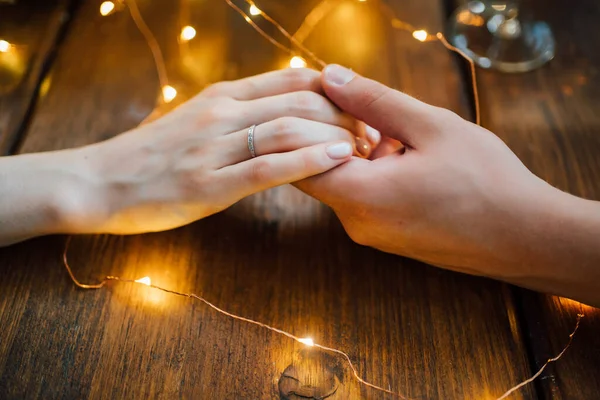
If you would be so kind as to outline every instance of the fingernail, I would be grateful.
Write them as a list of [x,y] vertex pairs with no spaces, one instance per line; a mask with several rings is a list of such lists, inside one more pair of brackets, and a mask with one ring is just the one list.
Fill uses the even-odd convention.
[[333,159],[342,159],[348,157],[352,154],[353,150],[352,146],[349,143],[345,142],[344,143],[340,143],[332,145],[326,148],[326,152],[329,157]]
[[355,140],[357,152],[358,152],[360,156],[365,157],[369,156],[371,151],[371,148],[369,144],[364,139],[357,137]]
[[381,135],[379,131],[367,125],[366,124],[365,131],[366,129],[366,134],[372,144],[377,144],[379,143],[381,139]]
[[353,79],[356,75],[353,71],[339,65],[334,64],[326,67],[324,73],[326,81],[332,85],[341,86],[345,85]]

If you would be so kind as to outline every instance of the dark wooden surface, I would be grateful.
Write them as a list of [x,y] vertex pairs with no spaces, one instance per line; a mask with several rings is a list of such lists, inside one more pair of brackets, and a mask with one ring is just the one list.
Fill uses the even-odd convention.
[[[597,50],[600,45],[597,23],[600,17],[600,3],[593,0],[585,0],[572,3],[562,0],[534,0],[523,2],[528,12],[540,20],[547,21],[553,30],[556,41],[556,58],[544,68],[527,74],[505,75],[489,72],[480,72],[483,109],[483,124],[500,136],[532,171],[560,189],[589,199],[600,200],[600,54]],[[536,385],[544,398],[563,399],[594,399],[600,396],[600,310],[571,301],[520,290],[518,306],[522,311],[525,337],[535,368],[541,367],[547,359],[559,353],[567,341],[575,322],[577,313],[582,312],[586,315],[571,348],[561,361],[548,368]]]
[[[232,312],[253,318],[349,352],[365,379],[419,398],[494,398],[531,374],[531,366],[552,355],[566,341],[576,310],[527,292],[514,293],[510,286],[440,270],[351,244],[331,211],[290,187],[281,187],[245,200],[226,212],[172,232],[130,237],[78,237],[72,242],[71,261],[77,276],[89,282],[108,274],[136,278],[148,275],[159,285],[197,293]],[[169,398],[278,399],[281,373],[293,364],[299,376],[324,389],[337,378],[339,389],[331,399],[386,397],[356,384],[342,362],[268,332],[218,315],[200,303],[127,284],[115,284],[98,291],[80,291],[69,281],[60,259],[65,237],[38,238],[0,251],[0,398]],[[58,51],[46,90],[21,141],[21,152],[42,151],[91,144],[132,128],[151,111],[159,88],[150,52],[125,10],[104,18],[98,15],[99,2],[82,2]],[[591,145],[598,145],[597,113],[590,109],[598,92],[580,85],[571,93],[579,102],[551,100],[557,95],[560,79],[569,79],[571,68],[559,63],[536,73],[537,87],[530,77],[482,76],[484,91],[484,118],[534,170],[566,190],[573,181],[591,191],[599,170]],[[307,44],[328,62],[339,62],[425,100],[469,116],[463,80],[457,61],[438,44],[420,44],[405,33],[392,31],[373,2],[344,1],[308,39]],[[167,58],[170,77],[182,100],[212,81],[242,77],[280,67],[289,58],[267,43],[221,2],[140,2],[140,7]],[[551,372],[553,378],[525,388],[512,398],[534,398],[560,392],[563,398],[593,398],[593,372],[596,317],[590,311],[570,353]],[[409,2],[389,1],[400,17],[432,31],[442,28],[444,5],[435,0]],[[258,3],[293,31],[317,0],[265,1]],[[524,105],[516,109],[517,90],[531,98],[524,104],[549,104],[550,112],[523,116]],[[176,42],[181,24],[193,24],[199,32],[195,40],[183,46]],[[584,75],[595,66],[592,43],[579,46]],[[548,123],[549,115],[560,115],[560,122]]]
[[50,63],[55,46],[59,40],[62,29],[68,21],[72,5],[70,0],[53,0],[49,1],[31,0],[27,2],[21,1],[13,5],[0,2],[0,38],[15,45],[10,52],[0,54],[0,156],[5,155],[15,147],[18,147],[18,138],[26,126],[25,122],[30,114],[34,99],[39,88],[44,86],[40,80],[43,76]]

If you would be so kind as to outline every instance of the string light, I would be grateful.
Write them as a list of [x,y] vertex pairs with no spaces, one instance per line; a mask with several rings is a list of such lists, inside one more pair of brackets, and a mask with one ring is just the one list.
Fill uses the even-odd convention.
[[252,4],[251,6],[250,4],[249,13],[253,16],[257,16],[261,14],[262,12],[256,5]]
[[162,89],[163,99],[165,103],[169,103],[170,102],[176,97],[177,93],[176,89],[169,85],[166,85],[162,87]]
[[307,62],[302,57],[298,56],[295,56],[291,58],[289,63],[291,68],[304,68],[307,66]]
[[422,42],[425,42],[429,36],[427,32],[428,31],[422,30],[415,30],[417,31],[413,31],[412,36],[416,39]]
[[297,340],[299,341],[299,342],[306,345],[310,347],[313,347],[315,345],[313,339],[311,338],[301,338]]
[[[149,277],[145,277],[134,280],[121,278],[117,276],[107,276],[98,284],[83,284],[76,279],[68,263],[67,255],[71,237],[66,242],[63,254],[63,263],[73,283],[81,289],[98,289],[104,287],[110,281],[126,283],[142,284],[156,290],[175,295],[199,300],[217,312],[233,319],[259,326],[292,339],[304,345],[342,356],[358,382],[375,390],[390,394],[402,399],[408,398],[399,393],[373,384],[361,378],[349,355],[341,350],[315,343],[312,338],[301,338],[282,330],[260,322],[230,313],[218,307],[204,298],[195,294],[180,292],[154,285]],[[153,55],[162,90],[164,102],[170,102],[176,97],[177,92],[168,82],[164,60],[158,44],[154,36],[143,19],[134,0],[125,0],[131,15],[137,27],[143,35]],[[475,64],[467,55],[447,42],[442,33],[438,33],[434,36],[429,35],[426,31],[416,30],[412,26],[393,17],[392,26],[398,29],[406,30],[413,33],[413,37],[421,42],[438,39],[446,48],[460,55],[470,62],[476,111],[476,121],[480,124],[479,101],[477,87]],[[291,43],[310,57],[317,65],[326,66],[325,62],[321,60],[301,43],[297,38],[291,35],[277,22],[269,16],[258,9],[251,0],[245,0],[250,6],[251,15],[254,6],[264,18],[275,26]],[[517,390],[535,380],[549,364],[560,359],[569,347],[584,315],[579,313],[576,325],[567,344],[557,356],[548,360],[536,374],[505,392],[498,400],[502,400]],[[256,25],[246,13],[229,0],[224,0],[228,5],[242,15],[251,26],[271,43],[283,50],[293,54],[294,50],[279,42]],[[101,15],[107,15],[114,10],[114,2],[104,2],[100,7]],[[0,41],[0,51],[8,51],[10,44],[5,41]],[[301,60],[306,66],[306,62],[301,56],[294,56],[290,61],[290,67],[295,58]],[[104,7],[105,14],[102,6],[106,3],[113,4]]]
[[196,36],[196,29],[191,26],[184,26],[181,31],[180,38],[183,41],[188,41],[192,39]]
[[134,281],[134,282],[143,284],[149,286],[151,286],[151,281],[150,277],[146,277],[148,276],[141,278]]
[[[168,103],[174,99],[177,94],[177,91],[169,85],[168,77],[163,55],[159,45],[155,37],[143,18],[135,0],[124,0],[128,7],[131,17],[139,31],[142,33],[151,52],[154,60],[162,93],[162,97],[164,102]],[[145,119],[140,123],[146,123]],[[151,116],[151,112],[147,118]]]
[[106,16],[112,14],[115,8],[115,4],[111,1],[104,1],[100,6],[100,13],[102,16]]
[[[440,41],[444,47],[460,56],[469,63],[471,82],[471,86],[473,97],[475,123],[481,126],[481,117],[479,95],[476,66],[474,62],[466,53],[452,45],[446,40],[443,34],[439,32],[435,35],[431,35],[426,30],[417,29],[412,25],[397,18],[391,7],[384,2],[379,2],[379,6],[389,17],[393,28],[411,33],[413,37],[421,42]],[[301,45],[303,41],[310,33],[321,19],[338,3],[331,0],[322,0],[307,16],[296,33],[292,37],[294,43]],[[323,61],[317,58],[313,53],[309,53],[315,62],[322,66],[326,65]],[[292,52],[291,48],[286,50]],[[269,41],[273,38],[268,37]]]
[[[277,28],[280,32],[283,35],[295,46],[300,50],[310,57],[315,63],[323,68],[327,65],[325,62],[319,58],[310,50],[297,40],[280,24],[269,15],[266,13],[261,11],[263,18]],[[252,0],[245,0],[246,3],[250,5],[255,5]],[[224,0],[231,5],[231,0]],[[288,51],[293,54],[293,50],[288,48]],[[270,35],[266,35],[272,39],[274,39]],[[252,25],[256,30],[256,25]]]
[[233,319],[255,325],[266,329],[275,333],[280,334],[310,347],[314,347],[324,351],[337,354],[343,357],[358,382],[373,389],[393,395],[401,399],[411,400],[401,394],[373,384],[361,378],[349,355],[341,350],[315,343],[312,338],[301,338],[296,336],[291,333],[274,327],[264,323],[231,313],[219,307],[202,297],[193,293],[186,293],[162,287],[152,284],[150,278],[146,277],[136,280],[126,279],[116,276],[106,276],[99,284],[84,284],[77,280],[72,271],[68,262],[68,251],[71,240],[70,236],[66,242],[63,254],[63,264],[74,284],[83,289],[98,289],[104,287],[107,283],[112,281],[126,283],[142,284],[156,290],[175,295],[199,300],[214,310],[223,315]]
[[[68,274],[75,285],[83,289],[99,289],[103,287],[110,281],[127,283],[142,284],[156,290],[175,295],[195,299],[200,301],[214,310],[223,315],[236,320],[248,323],[261,327],[278,334],[285,336],[309,347],[314,347],[327,352],[334,353],[343,357],[358,382],[375,390],[390,394],[405,400],[411,400],[398,392],[393,391],[371,383],[361,378],[348,353],[338,349],[315,343],[313,339],[308,337],[302,338],[296,336],[289,332],[274,327],[267,324],[228,312],[200,296],[193,293],[186,293],[162,287],[152,284],[150,277],[144,277],[136,280],[126,279],[116,276],[106,276],[100,283],[94,284],[84,284],[77,280],[72,271],[68,261],[68,251],[72,237],[68,237],[63,252],[63,264]],[[520,388],[534,381],[544,370],[549,364],[558,361],[564,354],[570,346],[575,335],[579,327],[583,314],[578,314],[575,327],[569,337],[569,341],[560,353],[555,357],[550,359],[530,378],[514,386],[496,400],[502,400]]]
[[8,41],[4,40],[0,40],[0,52],[5,53],[9,51],[12,46]]

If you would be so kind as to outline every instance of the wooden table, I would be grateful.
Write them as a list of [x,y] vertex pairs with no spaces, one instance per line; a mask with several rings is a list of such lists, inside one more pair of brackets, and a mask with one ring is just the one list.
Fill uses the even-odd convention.
[[[74,238],[69,258],[79,279],[92,282],[108,274],[129,277],[151,276],[156,284],[201,295],[227,310],[347,351],[365,379],[417,399],[493,399],[529,376],[564,347],[579,311],[586,315],[569,351],[533,384],[527,386],[510,398],[594,399],[600,392],[600,311],[574,302],[534,293],[489,280],[452,273],[355,245],[348,239],[331,211],[291,187],[282,187],[246,199],[225,212],[171,232],[128,237],[96,236]],[[282,374],[294,365],[296,377],[322,390],[333,382],[339,388],[329,399],[392,398],[359,385],[341,359],[324,354],[266,330],[221,316],[198,301],[168,295],[140,285],[114,284],[93,292],[75,288],[60,263],[65,237],[45,237],[0,250],[0,398],[151,398],[254,399],[283,398],[279,387],[291,384]],[[19,45],[21,68],[0,82],[0,153],[4,155],[66,148],[98,142],[135,126],[152,110],[159,87],[150,51],[125,9],[103,18],[98,12],[100,1],[17,1],[16,5],[0,4],[0,37]],[[534,0],[536,13],[551,24],[557,39],[557,58],[546,67],[528,74],[510,76],[489,72],[480,72],[484,125],[502,137],[533,171],[561,189],[600,201],[600,37],[597,33],[600,4],[596,1]],[[307,40],[308,46],[327,61],[341,63],[438,106],[448,107],[467,118],[472,117],[464,64],[437,43],[421,44],[404,32],[394,31],[374,1],[346,0],[334,9]],[[137,1],[164,53],[172,85],[179,89],[178,102],[189,97],[210,82],[247,76],[281,67],[289,58],[255,33],[240,16],[218,0]],[[404,1],[387,0],[399,17],[432,32],[439,30],[455,4],[438,0]],[[258,4],[294,32],[318,0],[262,0]],[[176,39],[183,24],[196,26],[197,37],[185,45]]]

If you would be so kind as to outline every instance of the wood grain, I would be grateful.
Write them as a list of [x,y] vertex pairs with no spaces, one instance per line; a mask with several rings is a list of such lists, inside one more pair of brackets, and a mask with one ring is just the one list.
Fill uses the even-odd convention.
[[52,53],[65,25],[72,7],[73,0],[34,1],[18,1],[14,4],[0,4],[0,38],[12,44],[10,51],[5,53],[0,53],[0,156],[5,155],[18,144],[19,137],[35,102],[42,79],[52,57]]
[[[444,271],[352,244],[331,211],[291,187],[282,187],[246,199],[225,212],[172,232],[126,237],[78,237],[72,242],[71,262],[79,279],[92,282],[107,274],[136,278],[150,275],[156,284],[184,291],[195,291],[223,308],[347,351],[365,379],[416,398],[453,399],[495,397],[531,374],[509,287],[492,281]],[[280,375],[292,364],[306,382],[326,385],[333,374],[340,385],[331,399],[386,398],[357,384],[340,359],[321,354],[264,330],[219,316],[202,304],[130,284],[112,284],[100,291],[80,291],[69,280],[60,262],[64,238],[50,236],[0,251],[0,326],[4,327],[0,344],[0,398],[165,398],[280,399]],[[159,88],[150,53],[125,12],[101,18],[93,1],[84,3],[54,63],[51,88],[40,102],[22,149],[25,153],[69,147],[100,141],[132,127],[150,112]],[[438,44],[420,45],[405,33],[393,31],[373,2],[344,1],[306,41],[326,61],[348,64],[358,71],[467,116],[463,83],[453,58]],[[221,2],[139,2],[167,58],[171,81],[184,97],[211,81],[241,77],[278,67],[289,58],[268,44]],[[440,2],[430,0],[419,2],[389,2],[399,15],[432,30],[441,28],[443,13]],[[259,5],[294,30],[317,1],[282,2],[263,0]],[[182,20],[197,27],[199,40],[180,47],[175,40]],[[514,398],[533,398],[536,390],[530,385]]]
[[[526,14],[549,23],[556,39],[556,58],[541,69],[525,74],[505,75],[489,71],[480,71],[479,75],[483,109],[483,124],[502,138],[533,172],[560,189],[589,199],[600,200],[600,53],[596,50],[600,42],[596,22],[600,16],[600,4],[592,0],[586,0],[571,4],[559,0],[523,2]],[[598,375],[600,365],[600,311],[571,301],[542,295],[528,291],[520,291],[519,296],[528,344],[534,359],[533,368],[537,369],[562,350],[575,323],[577,313],[582,312],[586,315],[571,348],[559,362],[549,367],[537,383],[544,398],[561,399],[596,399],[600,390]]]

